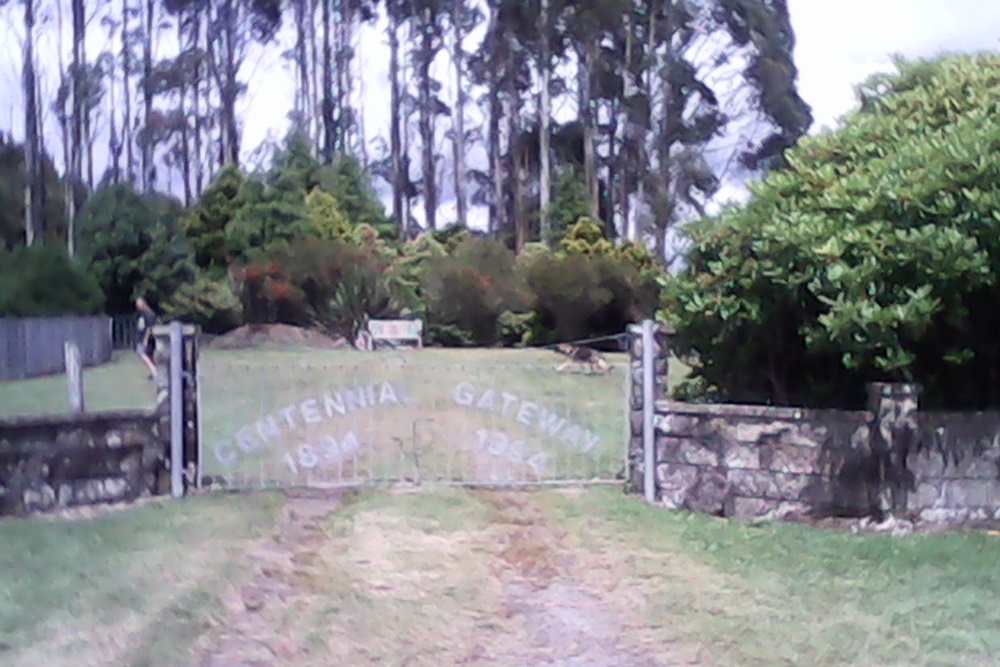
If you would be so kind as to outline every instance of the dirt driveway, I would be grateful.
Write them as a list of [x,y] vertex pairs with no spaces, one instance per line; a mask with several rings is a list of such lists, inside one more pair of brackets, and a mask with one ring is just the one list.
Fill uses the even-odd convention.
[[654,620],[644,617],[641,592],[619,570],[622,564],[580,548],[579,539],[560,529],[548,511],[527,492],[476,492],[442,496],[412,492],[354,499],[318,492],[290,494],[274,533],[247,550],[245,580],[230,587],[224,597],[225,612],[216,618],[195,649],[195,664],[204,667],[283,665],[451,665],[641,667],[707,664],[697,647],[675,644]]

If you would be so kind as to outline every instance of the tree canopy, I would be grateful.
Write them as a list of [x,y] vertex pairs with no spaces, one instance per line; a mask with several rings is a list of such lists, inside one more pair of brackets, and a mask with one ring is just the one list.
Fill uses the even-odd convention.
[[898,73],[873,77],[857,88],[861,107],[838,128],[803,140],[786,154],[789,169],[774,172],[753,187],[750,201],[690,225],[686,268],[666,282],[663,317],[676,324],[675,349],[694,360],[697,380],[729,400],[824,405],[854,405],[863,401],[862,382],[873,380],[916,380],[928,387],[924,400],[929,405],[980,406],[1000,404],[1000,350],[992,314],[1000,304],[1000,117],[1000,54],[976,54],[913,62],[897,60]]

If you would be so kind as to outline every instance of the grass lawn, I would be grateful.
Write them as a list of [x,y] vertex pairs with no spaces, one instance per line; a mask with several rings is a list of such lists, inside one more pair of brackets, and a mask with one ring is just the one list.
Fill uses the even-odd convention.
[[227,580],[239,578],[244,572],[237,566],[246,542],[271,524],[279,501],[273,496],[262,494],[236,499],[229,497],[196,497],[181,502],[157,501],[88,519],[7,519],[0,521],[0,664],[9,666],[74,665],[186,665],[188,645],[205,627],[208,612],[216,607],[215,598]]
[[[795,525],[755,526],[652,508],[609,488],[513,492],[454,489],[404,493],[372,490],[354,498],[301,541],[283,538],[296,588],[289,604],[269,603],[254,617],[253,638],[298,646],[296,658],[271,664],[320,665],[492,665],[555,664],[576,654],[580,664],[774,666],[943,666],[1000,664],[999,541],[986,533],[894,537],[835,534]],[[197,498],[127,509],[90,521],[3,521],[0,530],[0,665],[192,665],[191,646],[224,646],[231,622],[213,596],[230,577],[248,576],[251,568],[236,566],[254,535],[274,530],[277,499],[273,494]]]

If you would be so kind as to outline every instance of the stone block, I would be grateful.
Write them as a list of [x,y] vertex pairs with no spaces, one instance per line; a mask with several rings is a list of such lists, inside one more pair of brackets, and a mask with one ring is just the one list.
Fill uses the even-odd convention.
[[1000,500],[1000,493],[997,489],[997,483],[993,480],[959,479],[946,479],[942,485],[942,505],[951,508],[961,507],[972,508],[989,506],[995,499]]
[[55,490],[49,484],[41,484],[36,487],[24,491],[23,498],[25,509],[29,511],[49,509],[55,505],[57,498]]
[[944,503],[943,492],[941,485],[935,481],[924,481],[917,484],[916,489],[909,494],[907,502],[909,509],[914,510],[937,507]]
[[907,459],[907,466],[917,479],[941,477],[945,473],[946,465],[944,458],[940,452],[928,449],[924,449],[916,453],[911,453]]
[[642,411],[632,410],[629,417],[630,423],[630,434],[641,434],[643,430],[643,418],[644,416]]
[[667,508],[678,509],[685,507],[692,490],[699,480],[699,472],[698,467],[674,464],[660,464],[657,468],[657,478],[661,501]]
[[761,471],[730,469],[726,474],[735,494],[742,496],[753,496],[777,500],[788,500],[817,502],[825,500],[829,495],[827,487],[821,477],[813,475],[787,474],[768,471]]
[[699,425],[702,420],[696,416],[673,414],[667,414],[663,415],[657,415],[654,421],[655,427],[657,431],[666,435],[684,437],[689,437],[697,434],[699,430]]
[[991,456],[992,452],[976,454],[971,452],[959,457],[957,461],[947,461],[944,476],[963,477],[985,479],[994,479],[1000,476],[1000,467],[995,459]]
[[727,473],[727,478],[732,487],[733,492],[740,496],[760,497],[777,499],[783,497],[776,475],[768,471],[758,471],[729,469]]
[[803,446],[782,442],[772,444],[763,444],[760,448],[761,467],[777,472],[804,474],[817,474],[821,473],[820,454],[820,448],[813,446]]
[[751,469],[755,470],[760,468],[760,457],[758,449],[754,446],[739,444],[728,446],[724,454],[724,463],[727,468],[732,469]]
[[727,501],[730,495],[730,486],[725,475],[720,471],[708,469],[701,469],[697,482],[690,492],[685,506],[692,511],[716,515],[724,515]]
[[738,518],[748,518],[761,517],[777,508],[778,501],[752,497],[747,497],[733,496],[727,504],[726,515]]
[[710,467],[717,467],[720,461],[714,443],[696,438],[687,438],[659,435],[657,439],[657,460],[668,463],[678,463]]

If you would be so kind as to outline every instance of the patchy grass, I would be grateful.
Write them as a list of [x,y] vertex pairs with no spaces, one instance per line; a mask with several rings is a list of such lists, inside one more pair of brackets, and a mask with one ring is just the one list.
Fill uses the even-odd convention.
[[923,667],[954,665],[994,665],[1000,663],[1000,607],[995,602],[1000,590],[1000,540],[983,532],[899,537],[838,534],[796,525],[776,524],[757,527],[714,518],[663,511],[608,490],[596,489],[581,495],[550,494],[543,496],[579,537],[581,546],[599,556],[642,591],[647,605],[646,615],[669,635],[706,645],[719,664],[742,666],[818,665],[823,667],[867,665]]
[[[286,608],[268,601],[258,639],[268,634],[301,648],[296,665],[555,664],[580,648],[620,657],[620,664],[685,664],[741,667],[840,666],[926,667],[998,665],[1000,610],[995,601],[1000,589],[1000,541],[986,533],[963,533],[898,537],[838,534],[789,524],[759,526],[666,511],[609,489],[572,489],[514,493],[452,489],[409,492],[365,492],[355,497],[301,542],[281,538],[292,554],[287,570],[296,588]],[[199,638],[226,637],[226,628],[207,626],[219,591],[249,568],[242,554],[264,547],[254,538],[277,524],[274,495],[205,497],[120,510],[89,521],[6,521],[0,526],[0,664],[160,665],[191,664],[190,646],[219,645]],[[614,636],[614,642],[596,647],[590,636]],[[564,620],[584,623],[576,634]]]
[[[84,369],[86,408],[90,411],[118,409],[138,409],[152,407],[155,401],[155,390],[145,367],[134,353],[116,352],[110,363]],[[69,412],[68,390],[65,375],[54,375],[17,381],[0,382],[0,416],[60,414]]]
[[242,574],[234,568],[241,558],[241,547],[262,528],[272,524],[276,503],[274,496],[261,495],[250,497],[198,497],[179,502],[159,501],[108,512],[91,519],[15,519],[0,521],[0,665],[178,665],[192,639],[203,631],[207,612],[214,608],[215,595],[227,579]]

